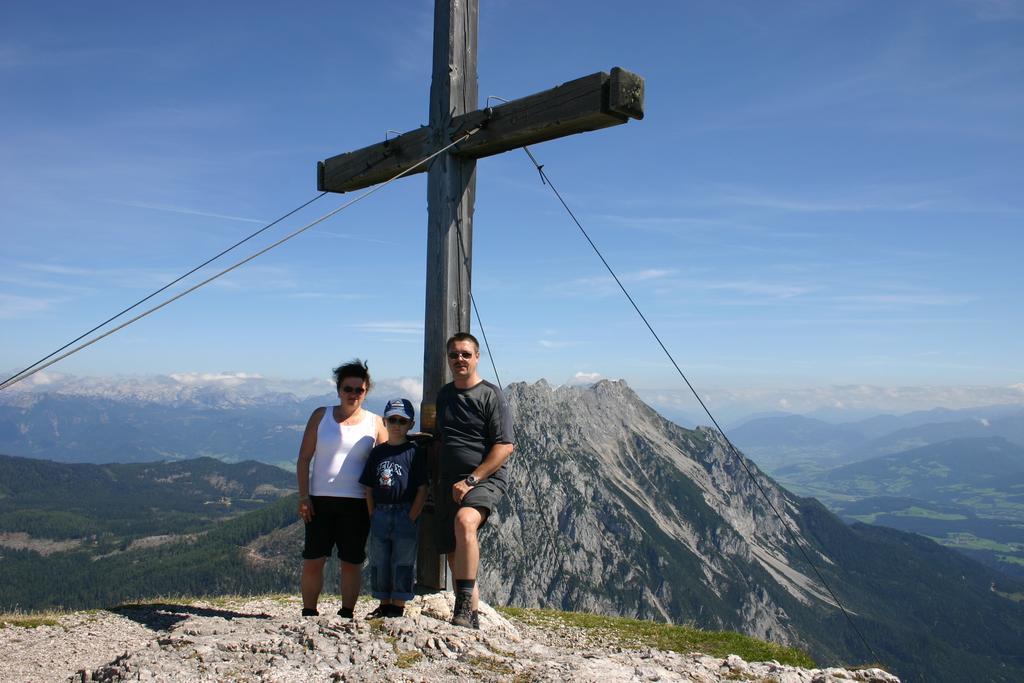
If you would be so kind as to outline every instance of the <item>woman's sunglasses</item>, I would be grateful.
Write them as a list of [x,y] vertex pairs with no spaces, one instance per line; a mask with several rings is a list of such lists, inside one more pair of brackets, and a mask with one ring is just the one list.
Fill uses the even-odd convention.
[[341,389],[344,393],[360,395],[366,392],[366,388],[362,387],[342,386]]

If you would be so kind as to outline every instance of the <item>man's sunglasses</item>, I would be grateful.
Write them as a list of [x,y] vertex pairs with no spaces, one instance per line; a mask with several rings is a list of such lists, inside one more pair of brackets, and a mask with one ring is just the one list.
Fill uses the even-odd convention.
[[447,353],[449,360],[468,359],[473,357],[473,352],[465,351],[451,351]]
[[403,425],[410,424],[411,420],[404,418],[396,416],[391,416],[386,419],[387,424],[392,425]]
[[360,395],[366,392],[366,388],[362,387],[342,386],[341,389],[344,393]]

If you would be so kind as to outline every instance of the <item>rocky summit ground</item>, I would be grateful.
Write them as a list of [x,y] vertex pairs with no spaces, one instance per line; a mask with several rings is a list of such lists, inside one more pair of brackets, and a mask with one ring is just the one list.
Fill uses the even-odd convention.
[[725,659],[626,646],[585,629],[562,625],[539,625],[510,620],[482,604],[480,631],[454,627],[448,623],[453,600],[450,592],[419,597],[408,605],[404,618],[366,620],[374,602],[360,601],[353,621],[333,616],[338,606],[329,600],[321,604],[323,617],[301,618],[297,598],[242,598],[190,603],[158,602],[34,619],[11,620],[0,632],[0,681],[296,681],[325,680],[352,681],[693,681],[776,681],[780,683],[832,683],[847,682],[898,683],[898,679],[878,669],[803,669],[771,662],[747,663],[735,655]]

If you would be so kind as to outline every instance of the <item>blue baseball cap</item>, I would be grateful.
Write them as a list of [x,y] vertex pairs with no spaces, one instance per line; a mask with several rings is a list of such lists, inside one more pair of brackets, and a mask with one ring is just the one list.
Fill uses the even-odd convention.
[[396,398],[388,401],[383,414],[384,418],[396,415],[404,417],[411,421],[414,421],[415,412],[413,405],[408,399],[402,398]]

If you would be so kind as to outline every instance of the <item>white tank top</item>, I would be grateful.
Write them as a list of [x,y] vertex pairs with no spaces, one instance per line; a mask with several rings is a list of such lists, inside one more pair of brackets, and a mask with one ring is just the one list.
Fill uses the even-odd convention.
[[365,491],[359,481],[369,453],[374,446],[376,438],[377,416],[369,411],[363,410],[363,419],[355,425],[341,425],[333,418],[333,407],[327,406],[317,430],[317,439],[310,478],[310,495],[355,498],[365,499]]

